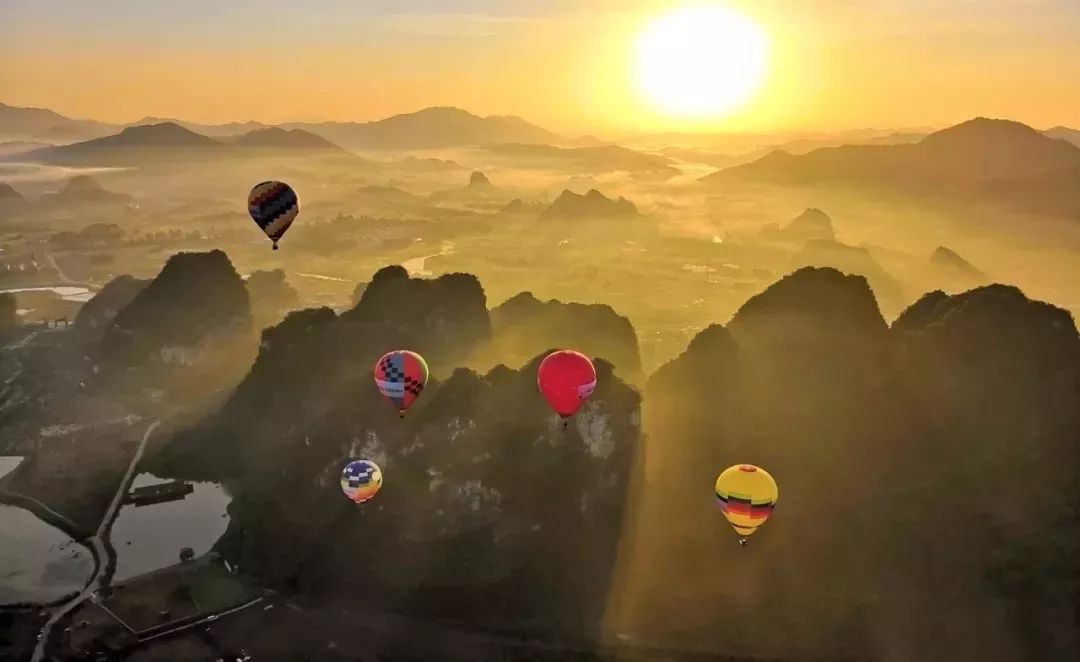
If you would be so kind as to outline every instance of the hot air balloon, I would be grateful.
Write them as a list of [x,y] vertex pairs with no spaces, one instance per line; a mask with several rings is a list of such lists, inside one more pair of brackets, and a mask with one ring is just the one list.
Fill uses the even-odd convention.
[[538,369],[537,381],[539,389],[549,404],[564,420],[564,429],[566,426],[566,419],[574,414],[595,390],[597,380],[595,368],[589,358],[579,352],[571,350],[560,350],[552,353],[543,359]]
[[745,545],[748,537],[754,533],[770,516],[778,499],[778,488],[772,476],[765,470],[751,464],[740,464],[728,468],[719,475],[715,485],[715,493],[725,517],[739,535],[739,544]]
[[404,350],[396,350],[384,354],[376,363],[374,369],[374,379],[380,393],[389,399],[399,411],[399,416],[404,419],[404,413],[420,395],[428,379],[429,371],[425,359],[415,352]]
[[273,242],[273,249],[278,251],[278,240],[284,235],[299,212],[298,198],[294,190],[287,184],[276,181],[268,181],[257,184],[251,191],[248,198],[248,209],[252,218],[256,223]]
[[356,460],[348,463],[342,471],[340,482],[342,490],[347,497],[359,505],[372,499],[381,488],[383,478],[381,469],[373,462],[369,460]]

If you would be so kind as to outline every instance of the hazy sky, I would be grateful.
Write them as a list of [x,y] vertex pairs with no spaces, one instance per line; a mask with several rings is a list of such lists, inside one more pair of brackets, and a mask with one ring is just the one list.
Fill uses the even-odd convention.
[[633,46],[638,35],[653,20],[676,7],[711,3],[650,0],[187,0],[0,0],[0,101],[16,105],[45,106],[71,116],[128,122],[150,114],[202,121],[368,120],[432,105],[456,105],[480,114],[515,114],[562,131],[630,129],[786,130],[941,125],[980,115],[1017,119],[1044,129],[1055,124],[1080,125],[1080,0],[733,0],[717,2],[739,10],[762,26],[773,45],[769,78],[756,98],[733,116],[692,124],[659,115],[643,103],[635,88]]

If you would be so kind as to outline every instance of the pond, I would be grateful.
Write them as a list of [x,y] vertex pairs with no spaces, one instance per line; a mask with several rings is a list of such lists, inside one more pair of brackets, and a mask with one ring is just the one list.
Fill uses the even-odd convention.
[[[126,504],[121,509],[111,531],[111,540],[117,554],[117,565],[113,580],[120,581],[177,563],[181,548],[191,547],[197,556],[206,553],[224,533],[229,522],[226,510],[231,498],[222,486],[212,483],[193,483],[194,491],[183,498],[172,501],[140,506]],[[142,473],[135,477],[131,488],[144,487],[168,481],[148,473]]]

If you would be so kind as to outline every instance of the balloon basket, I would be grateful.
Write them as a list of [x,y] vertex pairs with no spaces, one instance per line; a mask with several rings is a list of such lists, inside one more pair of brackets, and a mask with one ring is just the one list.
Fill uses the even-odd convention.
[[739,545],[744,547],[746,546],[748,541],[747,538],[740,538],[738,541]]

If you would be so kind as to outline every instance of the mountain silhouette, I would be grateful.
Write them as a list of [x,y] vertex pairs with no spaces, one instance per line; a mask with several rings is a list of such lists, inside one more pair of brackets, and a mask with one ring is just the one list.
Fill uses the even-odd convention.
[[621,196],[616,200],[610,199],[595,189],[590,189],[585,195],[579,195],[569,190],[564,190],[560,195],[544,212],[541,217],[547,219],[613,218],[632,217],[638,216],[638,212],[633,203]]
[[1046,136],[1053,138],[1067,141],[1080,147],[1080,130],[1075,129],[1063,126],[1057,126],[1043,132]]
[[103,135],[115,130],[115,126],[91,120],[82,120],[69,118],[48,109],[16,107],[0,103],[0,135],[42,138],[79,138],[83,139]]
[[1080,190],[1068,184],[1080,171],[1080,148],[1064,141],[1050,138],[1019,122],[978,118],[931,134],[913,145],[852,145],[819,149],[798,157],[778,150],[756,161],[705,176],[702,181],[711,185],[740,180],[797,185],[846,185],[950,196],[961,195],[985,197],[1049,213],[1080,214]]
[[131,163],[150,158],[165,156],[172,158],[203,158],[222,155],[226,147],[216,140],[193,132],[175,123],[164,123],[126,128],[117,134],[83,142],[32,151],[20,157],[51,163]]
[[283,128],[299,128],[319,135],[336,144],[351,148],[392,149],[416,149],[482,145],[501,142],[534,142],[557,141],[560,137],[514,116],[481,117],[460,109],[451,107],[431,107],[416,112],[397,115],[376,121],[362,123],[350,122],[293,123],[282,124]]
[[534,201],[526,202],[520,198],[515,198],[502,209],[500,213],[510,215],[533,215],[538,216],[544,212],[548,207],[546,203],[539,201]]
[[137,279],[125,274],[111,280],[86,303],[79,310],[74,321],[74,327],[87,341],[99,341],[121,310],[130,304],[150,283],[150,279]]
[[89,175],[77,175],[68,181],[58,192],[45,194],[40,199],[40,203],[44,205],[63,205],[70,206],[104,204],[125,204],[132,201],[133,197],[127,194],[114,192],[104,189],[96,179]]
[[22,209],[26,207],[27,203],[26,199],[14,188],[10,185],[4,182],[0,182],[0,209],[10,212]]
[[987,276],[982,271],[954,251],[944,246],[939,246],[929,255],[929,260],[931,264],[941,268],[953,275],[966,278],[979,279],[983,279]]
[[[630,630],[647,640],[778,659],[1063,659],[1076,653],[1076,638],[1056,639],[1052,633],[1073,619],[1075,588],[1059,586],[1078,570],[1072,551],[1080,531],[1075,515],[1076,464],[1075,432],[1080,422],[1080,339],[1068,312],[1026,298],[1017,288],[996,285],[953,296],[931,292],[887,327],[865,279],[828,269],[801,269],[745,303],[728,326],[713,325],[698,335],[683,354],[658,370],[648,382],[643,415],[649,481],[635,507],[637,527],[628,546],[627,587],[613,595],[612,627]],[[719,470],[745,460],[768,468],[781,486],[775,524],[750,538],[751,556],[736,544],[724,519],[702,503]],[[808,608],[814,612],[813,624],[793,637],[774,637],[759,615],[804,624]],[[738,589],[716,565],[738,564]],[[828,560],[857,550],[858,561],[831,566]],[[866,599],[866,590],[905,598]],[[1000,618],[1000,627],[985,632],[986,619]],[[1039,480],[1010,483],[1010,476],[1036,476]],[[841,510],[840,526],[824,525]],[[866,627],[889,635],[864,637]],[[942,609],[958,617],[942,624]],[[679,558],[672,568],[661,560]]]
[[345,152],[340,147],[315,134],[299,129],[286,130],[276,127],[270,127],[249,132],[236,137],[231,144],[240,147],[313,151]]
[[252,121],[240,122],[231,122],[223,124],[204,124],[191,122],[170,118],[145,117],[126,126],[130,127],[168,123],[177,124],[189,130],[209,137],[220,138],[231,137],[269,128],[269,126],[261,122]]
[[251,318],[249,296],[244,283],[223,251],[215,250],[205,253],[178,253],[169,258],[158,275],[141,289],[135,284],[131,284],[132,289],[139,289],[133,299],[116,314],[112,324],[103,335],[100,346],[101,357],[109,364],[118,367],[135,367],[177,363],[185,365],[197,360],[200,353],[218,339],[228,339],[237,334],[251,334]]
[[471,174],[469,183],[467,189],[485,190],[485,191],[490,189],[494,186],[483,172],[475,171]]
[[865,277],[869,282],[882,308],[890,315],[898,313],[902,307],[911,301],[905,297],[903,288],[898,280],[892,276],[880,265],[867,248],[859,246],[852,246],[830,239],[811,239],[791,258],[792,268],[808,267],[832,267],[846,273]]
[[493,334],[492,355],[500,362],[512,366],[524,363],[549,347],[573,347],[591,356],[603,356],[617,366],[622,378],[636,381],[642,372],[636,333],[629,319],[619,315],[609,306],[600,304],[586,305],[555,300],[540,301],[529,292],[521,292],[491,310]]
[[778,236],[787,241],[802,243],[814,240],[821,240],[836,241],[835,234],[830,217],[818,208],[808,208],[778,232]]

